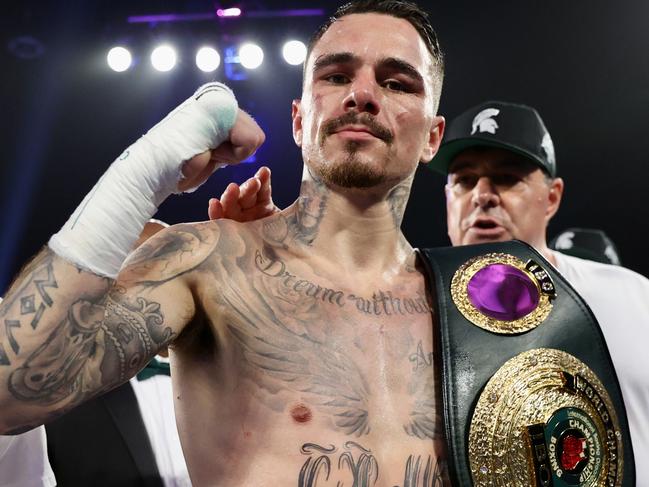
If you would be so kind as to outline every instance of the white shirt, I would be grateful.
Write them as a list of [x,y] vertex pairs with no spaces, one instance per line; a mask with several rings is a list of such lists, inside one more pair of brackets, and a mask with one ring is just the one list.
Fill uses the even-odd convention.
[[649,487],[649,280],[641,275],[622,267],[598,263],[554,252],[558,269],[584,299],[593,312],[599,323],[607,343],[612,360],[615,367],[625,403],[635,458],[636,476],[636,484],[640,487]]
[[192,487],[181,447],[176,425],[173,403],[173,396],[170,376],[156,375],[143,381],[133,378],[129,381],[133,388],[146,429],[151,443],[157,466],[165,487]]
[[22,434],[13,436],[0,436],[0,487],[55,487],[56,483],[54,475],[51,469],[47,455],[47,447],[44,427],[41,426]]

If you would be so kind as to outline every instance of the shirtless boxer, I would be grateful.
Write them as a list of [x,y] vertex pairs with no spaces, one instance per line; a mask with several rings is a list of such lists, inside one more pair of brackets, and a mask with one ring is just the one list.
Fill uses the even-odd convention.
[[226,220],[173,227],[156,235],[124,262],[128,248],[158,204],[174,190],[193,188],[209,175],[217,163],[243,161],[264,139],[254,121],[238,109],[233,95],[220,84],[207,85],[121,155],[50,244],[18,276],[0,309],[5,325],[1,336],[0,432],[22,431],[132,377],[163,346],[170,345],[178,427],[194,485],[317,486],[328,485],[425,486],[443,483],[444,447],[435,382],[430,301],[414,254],[399,228],[417,163],[430,161],[439,146],[445,121],[436,115],[442,80],[442,56],[426,16],[413,5],[398,1],[365,1],[350,5],[316,35],[306,62],[302,98],[292,104],[293,135],[306,163],[299,199],[285,211],[264,220],[242,224]]

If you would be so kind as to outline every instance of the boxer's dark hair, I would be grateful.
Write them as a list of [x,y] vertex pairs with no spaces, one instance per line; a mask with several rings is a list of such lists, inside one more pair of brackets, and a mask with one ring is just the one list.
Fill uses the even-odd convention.
[[330,18],[314,33],[309,42],[307,50],[307,60],[315,45],[334,22],[347,15],[366,13],[380,13],[407,20],[417,31],[425,43],[439,69],[443,72],[444,57],[440,47],[437,35],[430,22],[428,13],[412,2],[405,0],[355,0],[340,6]]
[[334,23],[342,17],[353,14],[376,13],[388,15],[407,20],[417,31],[424,42],[433,59],[437,73],[432,73],[440,90],[444,73],[444,56],[440,47],[437,35],[430,22],[428,13],[412,2],[405,0],[355,0],[340,6],[335,12],[314,34],[309,41],[304,66],[304,71],[310,55],[315,45],[330,27]]

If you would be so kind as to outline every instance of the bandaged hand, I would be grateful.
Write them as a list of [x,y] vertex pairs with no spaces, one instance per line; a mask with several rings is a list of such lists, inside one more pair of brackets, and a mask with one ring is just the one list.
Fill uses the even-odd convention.
[[182,170],[183,178],[179,181],[177,189],[182,192],[191,191],[204,183],[215,170],[226,165],[236,164],[252,156],[265,140],[265,134],[250,115],[238,108],[236,120],[229,134],[229,139],[222,143],[217,147],[195,156],[184,164]]
[[239,109],[233,94],[226,86],[219,83],[208,83],[198,89],[194,95],[181,104],[117,158],[59,232],[50,239],[49,245],[55,253],[73,263],[100,275],[114,278],[145,224],[155,213],[159,204],[172,193],[193,190],[205,181],[215,169],[227,164],[234,164],[250,156],[264,140],[264,134],[251,117]]

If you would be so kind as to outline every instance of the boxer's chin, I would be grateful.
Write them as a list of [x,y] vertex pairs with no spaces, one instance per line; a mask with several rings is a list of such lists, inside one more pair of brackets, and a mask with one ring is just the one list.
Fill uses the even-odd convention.
[[384,171],[373,166],[371,162],[362,160],[363,157],[355,153],[349,153],[343,160],[328,164],[321,168],[321,178],[327,184],[335,185],[344,188],[371,188],[380,185],[386,181],[386,175]]

